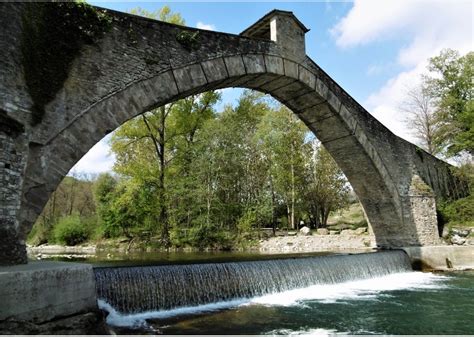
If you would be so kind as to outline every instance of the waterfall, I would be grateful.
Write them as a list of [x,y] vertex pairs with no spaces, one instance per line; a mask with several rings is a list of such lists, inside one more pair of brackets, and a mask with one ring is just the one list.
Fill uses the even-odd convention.
[[188,306],[193,306],[241,298],[247,298],[320,284],[333,284],[382,276],[394,273],[411,271],[410,260],[404,251],[395,251],[349,255],[340,255],[238,262],[132,267],[102,268],[94,268],[98,298],[105,301],[121,313],[135,313],[156,310],[165,310]]

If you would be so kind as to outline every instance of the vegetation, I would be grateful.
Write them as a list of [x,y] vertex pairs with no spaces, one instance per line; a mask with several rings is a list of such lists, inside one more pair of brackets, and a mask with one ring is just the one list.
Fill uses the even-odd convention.
[[355,199],[348,207],[344,208],[334,211],[329,215],[328,224],[328,229],[333,230],[339,231],[345,229],[368,228],[368,224],[362,207],[360,203]]
[[[325,227],[330,213],[347,205],[350,188],[344,176],[331,157],[315,139],[301,121],[285,107],[256,92],[245,91],[235,107],[228,105],[218,112],[215,107],[221,96],[215,91],[192,96],[147,112],[129,121],[115,131],[111,140],[111,148],[116,158],[113,174],[107,173],[94,177],[67,177],[53,194],[30,235],[30,243],[57,242],[67,244],[76,244],[89,240],[124,238],[129,242],[141,242],[158,248],[185,247],[229,249],[233,247],[246,245],[260,237],[262,228],[296,229],[303,223],[312,227]],[[136,8],[132,13],[183,25],[185,20],[165,7],[155,13]]]
[[219,94],[211,92],[189,97],[132,119],[115,131],[110,144],[117,158],[113,174],[107,173],[94,177],[67,177],[52,195],[30,236],[30,243],[57,242],[71,244],[93,239],[122,238],[136,242],[148,242],[156,247],[186,247],[227,249],[246,244],[260,237],[262,228],[297,229],[301,223],[314,227],[325,227],[331,212],[348,204],[349,186],[344,176],[330,156],[291,111],[258,93],[246,90],[235,107],[225,106],[222,112],[215,112],[215,106],[219,99]]
[[55,242],[72,246],[82,243],[88,240],[90,234],[87,227],[82,224],[79,216],[75,215],[73,216],[68,216],[60,219],[60,220],[55,226],[53,231],[53,235]]
[[446,49],[437,56],[430,59],[428,68],[430,72],[423,76],[423,80],[420,86],[409,90],[405,101],[401,107],[409,116],[407,123],[419,140],[422,147],[431,154],[443,156],[447,158],[467,154],[472,156],[474,152],[474,87],[472,82],[474,65],[474,53],[470,52],[462,57],[457,51]]
[[464,198],[456,200],[438,200],[438,204],[441,220],[451,226],[474,225],[474,164],[472,160],[474,153],[474,87],[473,83],[474,53],[470,52],[462,57],[457,51],[446,49],[437,56],[430,59],[428,68],[430,72],[424,75],[421,86],[409,91],[406,102],[402,105],[404,111],[409,113],[408,125],[413,131],[423,148],[430,153],[448,159],[456,158],[464,162],[461,166],[452,170],[461,183],[468,186],[469,194]]

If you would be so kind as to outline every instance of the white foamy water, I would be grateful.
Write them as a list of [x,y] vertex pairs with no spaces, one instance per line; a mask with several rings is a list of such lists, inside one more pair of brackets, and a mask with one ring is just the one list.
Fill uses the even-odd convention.
[[268,335],[275,335],[279,336],[283,335],[292,336],[340,336],[349,335],[346,333],[342,333],[335,330],[331,330],[319,328],[315,329],[297,330],[285,329],[281,329],[273,330],[265,334]]
[[330,303],[342,300],[365,299],[375,298],[382,292],[400,290],[445,288],[445,285],[441,282],[446,279],[446,276],[435,275],[430,273],[414,272],[404,272],[370,279],[346,282],[338,284],[316,285],[305,288],[291,290],[276,294],[272,294],[254,298],[250,300],[250,304],[276,305],[283,306],[288,306],[300,304],[304,301],[315,300],[325,303]]
[[[327,303],[349,300],[373,300],[385,292],[400,290],[439,289],[447,287],[444,282],[448,277],[430,273],[414,272],[406,272],[368,279],[335,284],[314,285],[309,287],[251,298],[245,298],[196,306],[184,307],[168,310],[154,311],[132,314],[121,314],[103,300],[98,301],[99,308],[108,311],[107,323],[114,326],[127,327],[135,327],[146,326],[146,319],[167,318],[183,315],[195,314],[251,305],[284,306],[304,305],[304,301],[316,301]],[[333,335],[334,331],[319,329],[313,329],[309,331],[288,331],[284,334],[297,335]],[[278,334],[283,333],[279,330]]]
[[236,299],[236,300],[221,302],[189,307],[183,307],[170,310],[156,311],[151,311],[133,314],[122,314],[117,311],[109,304],[102,300],[98,300],[98,304],[99,308],[108,312],[107,323],[114,326],[123,327],[135,327],[146,326],[146,319],[163,319],[183,315],[198,314],[196,313],[210,312],[235,307],[249,302],[249,299]]

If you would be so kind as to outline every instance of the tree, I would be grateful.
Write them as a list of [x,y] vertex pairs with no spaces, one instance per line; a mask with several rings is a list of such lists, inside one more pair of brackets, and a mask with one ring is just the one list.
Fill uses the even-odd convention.
[[101,236],[107,238],[113,237],[119,234],[114,225],[112,217],[112,204],[116,195],[116,191],[118,182],[115,177],[108,173],[101,173],[94,182],[93,189],[94,197],[98,218],[98,224],[102,230]]
[[303,186],[303,198],[308,217],[312,226],[317,227],[326,227],[328,218],[330,212],[344,207],[348,204],[349,194],[349,185],[343,173],[328,152],[317,141],[313,141],[312,153],[306,173],[305,180]]
[[474,78],[474,52],[470,52],[464,56],[460,56],[458,52],[450,49],[445,49],[439,55],[430,59],[429,64],[429,69],[431,73],[425,76],[428,91],[431,96],[437,99],[436,109],[435,113],[440,130],[443,133],[446,140],[448,155],[458,155],[464,151],[472,155],[474,154],[474,87],[472,79]]
[[[135,178],[135,184],[150,185],[156,188],[157,197],[153,198],[157,209],[156,222],[161,225],[161,239],[164,246],[168,248],[170,244],[169,231],[168,204],[166,192],[166,175],[169,164],[172,159],[171,151],[167,148],[177,134],[172,132],[168,133],[168,119],[173,109],[173,103],[149,111],[122,125],[113,135],[111,143],[112,149],[117,155],[117,162],[113,169],[120,173]],[[159,10],[152,12],[139,8],[133,9],[131,13],[176,24],[185,25],[184,21],[178,13],[172,13],[167,5]],[[149,153],[154,153],[155,161],[149,162]]]
[[304,124],[290,111],[286,107],[280,106],[277,110],[267,113],[260,123],[258,136],[260,139],[260,145],[263,157],[267,161],[268,167],[269,183],[273,207],[275,208],[276,199],[281,197],[287,209],[288,223],[292,229],[296,228],[296,216],[299,201],[298,188],[302,181],[304,173],[305,158],[304,153],[307,146],[306,137],[308,130]]
[[407,89],[405,101],[401,104],[400,109],[408,114],[406,124],[412,131],[413,135],[417,138],[420,143],[420,146],[432,155],[440,155],[444,152],[446,140],[436,114],[436,101],[430,94],[424,83],[423,82],[420,86]]
[[179,13],[172,13],[170,7],[165,5],[165,6],[152,12],[146,10],[139,7],[135,8],[130,11],[131,14],[137,15],[145,17],[152,19],[157,19],[161,21],[185,26],[185,21]]

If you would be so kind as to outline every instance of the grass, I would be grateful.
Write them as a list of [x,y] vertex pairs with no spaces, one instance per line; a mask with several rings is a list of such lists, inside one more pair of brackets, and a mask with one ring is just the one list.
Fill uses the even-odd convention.
[[365,218],[363,210],[361,205],[357,202],[350,205],[347,208],[331,213],[328,220],[328,225],[329,229],[356,229],[362,227],[368,227],[367,221]]

